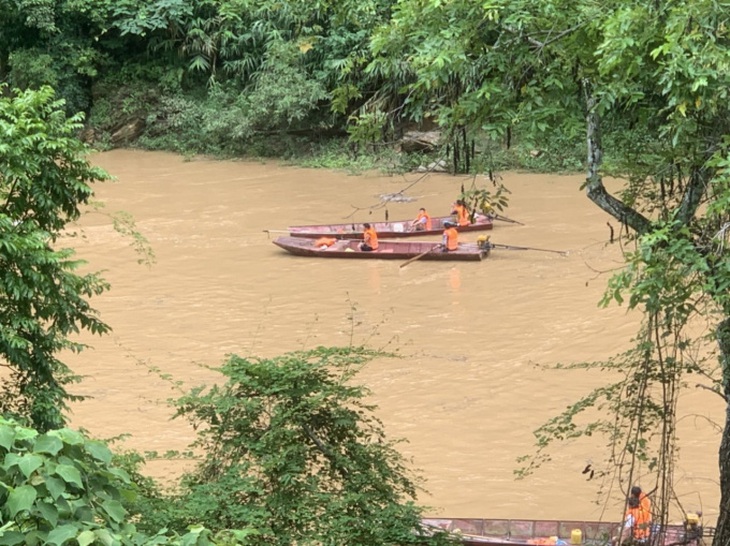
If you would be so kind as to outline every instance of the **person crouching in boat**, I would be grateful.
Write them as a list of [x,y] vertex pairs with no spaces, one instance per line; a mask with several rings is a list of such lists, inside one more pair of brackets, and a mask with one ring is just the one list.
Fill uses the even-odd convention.
[[444,225],[444,230],[442,240],[442,252],[447,252],[454,251],[458,249],[458,232],[454,223],[449,221],[445,221],[443,225]]
[[420,208],[417,216],[411,224],[411,229],[415,229],[417,231],[423,231],[425,230],[430,231],[432,228],[432,221],[425,208]]
[[338,241],[334,238],[328,237],[320,237],[314,241],[313,246],[321,250],[326,249],[335,244]]
[[379,245],[378,242],[378,237],[376,232],[374,228],[368,223],[363,224],[364,229],[363,240],[359,245],[359,249],[366,252],[373,251],[377,250]]

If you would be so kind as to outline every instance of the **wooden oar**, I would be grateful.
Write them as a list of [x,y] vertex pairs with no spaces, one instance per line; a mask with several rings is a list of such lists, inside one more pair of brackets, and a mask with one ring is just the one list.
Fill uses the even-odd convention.
[[529,250],[546,252],[555,253],[565,256],[569,255],[569,251],[563,251],[546,249],[530,247],[525,247],[512,245],[498,244],[489,242],[490,248],[500,248],[510,250]]
[[435,246],[428,250],[409,259],[405,262],[400,265],[400,268],[402,268],[413,262],[418,260],[424,257],[428,254],[442,247],[444,245],[440,244],[435,245]]
[[514,223],[520,225],[525,225],[524,223],[514,220],[504,216],[498,214],[494,214],[493,217],[495,220],[506,221],[504,222]]
[[[344,238],[345,234],[335,233],[319,234],[315,232],[298,232],[298,236],[307,235],[312,235],[311,239],[312,238],[316,238],[318,236],[329,237],[334,238],[339,240]],[[270,235],[271,234],[279,233],[292,234],[291,230],[264,229],[263,231]]]

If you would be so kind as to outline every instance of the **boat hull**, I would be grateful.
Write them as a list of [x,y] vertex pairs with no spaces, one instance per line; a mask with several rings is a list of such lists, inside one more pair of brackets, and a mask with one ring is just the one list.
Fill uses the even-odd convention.
[[407,260],[425,254],[418,259],[436,261],[480,261],[489,254],[489,248],[484,248],[474,243],[461,243],[456,251],[442,252],[439,244],[431,242],[399,241],[380,241],[378,250],[367,252],[359,250],[360,241],[344,239],[336,240],[333,245],[325,248],[315,246],[316,240],[298,237],[279,237],[272,242],[289,253],[299,256],[319,258],[378,259]]
[[[448,221],[454,222],[453,216],[432,218],[432,230],[415,230],[411,228],[411,220],[406,220],[387,222],[369,222],[380,238],[402,238],[433,235],[441,235],[444,230],[443,222]],[[347,224],[314,225],[302,226],[289,226],[289,236],[307,238],[330,237],[341,239],[361,239],[364,230],[363,223],[351,223]],[[493,219],[483,215],[478,215],[473,223],[466,226],[457,226],[458,231],[465,232],[489,230],[493,229]]]
[[[422,521],[427,527],[451,532],[466,546],[527,546],[556,544],[551,538],[556,537],[561,541],[557,544],[570,544],[573,533],[579,529],[581,546],[604,546],[610,543],[610,539],[617,534],[620,524],[616,522],[539,520],[487,519],[465,519],[427,518]],[[651,546],[703,546],[703,537],[712,536],[713,530],[709,528],[695,527],[688,527],[681,525],[670,525],[663,529],[657,529],[651,541]]]

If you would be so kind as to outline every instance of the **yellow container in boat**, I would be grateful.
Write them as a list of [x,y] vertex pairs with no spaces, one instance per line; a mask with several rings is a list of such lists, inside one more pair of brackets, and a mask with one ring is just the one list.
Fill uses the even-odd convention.
[[573,529],[571,533],[571,545],[578,545],[582,544],[582,533],[581,529]]
[[700,514],[694,513],[687,513],[686,518],[686,522],[688,526],[694,526],[699,525],[700,520],[699,515]]

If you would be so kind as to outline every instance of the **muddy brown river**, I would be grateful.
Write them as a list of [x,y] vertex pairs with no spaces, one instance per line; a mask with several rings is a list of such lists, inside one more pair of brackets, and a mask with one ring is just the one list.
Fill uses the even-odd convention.
[[[91,158],[118,179],[95,187],[104,210],[87,214],[81,222],[84,238],[71,240],[80,255],[111,282],[112,290],[91,301],[114,331],[104,338],[83,337],[94,348],[66,360],[85,380],[75,390],[92,398],[73,407],[72,424],[104,439],[128,433],[127,448],[161,452],[185,449],[194,437],[190,427],[172,417],[166,400],[177,394],[160,372],[190,387],[219,379],[205,365],[218,366],[227,354],[271,356],[292,350],[353,343],[399,350],[404,358],[375,360],[360,373],[360,381],[368,386],[391,438],[407,438],[401,449],[425,479],[426,492],[420,498],[434,516],[569,519],[604,519],[621,514],[618,500],[596,503],[600,482],[580,473],[588,463],[599,470],[607,447],[600,437],[564,444],[553,451],[553,461],[526,480],[515,480],[516,458],[534,451],[532,430],[604,379],[599,372],[544,370],[537,365],[600,360],[628,347],[640,319],[620,307],[597,308],[609,274],[621,266],[620,248],[608,244],[610,218],[594,206],[579,189],[582,177],[503,172],[503,182],[512,192],[509,209],[502,213],[525,224],[497,222],[491,234],[494,243],[568,251],[569,255],[536,251],[495,250],[485,262],[416,262],[400,269],[398,261],[318,260],[291,256],[272,244],[273,232],[289,225],[378,220],[413,218],[421,205],[434,215],[447,214],[463,182],[468,188],[473,179],[443,175],[361,175],[256,162],[188,160],[172,154],[113,150]],[[680,460],[675,481],[680,500],[687,509],[703,509],[706,519],[715,518],[719,499],[717,461],[718,431],[709,421],[723,418],[723,401],[705,390],[691,389],[681,399]],[[140,264],[128,241],[114,231],[108,212],[130,212],[154,251],[156,262],[150,268]],[[185,468],[185,461],[150,461],[145,471],[157,478],[170,481]],[[383,204],[378,196],[406,189],[411,202]],[[477,234],[462,234],[461,241],[474,241]]]

